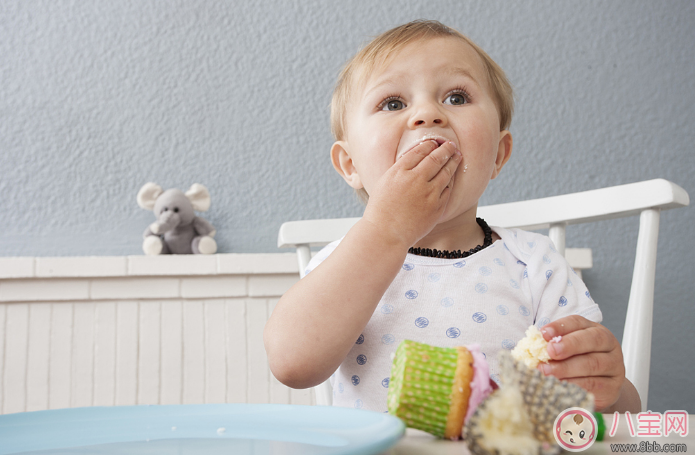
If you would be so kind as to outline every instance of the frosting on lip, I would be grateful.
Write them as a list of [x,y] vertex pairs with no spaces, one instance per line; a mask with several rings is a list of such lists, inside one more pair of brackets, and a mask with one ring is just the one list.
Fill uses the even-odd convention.
[[406,147],[403,148],[401,152],[398,153],[397,158],[399,158],[404,154],[412,149],[425,142],[431,140],[433,140],[437,142],[439,146],[440,146],[446,142],[455,142],[448,139],[443,136],[432,133],[428,133],[419,138],[412,142]]

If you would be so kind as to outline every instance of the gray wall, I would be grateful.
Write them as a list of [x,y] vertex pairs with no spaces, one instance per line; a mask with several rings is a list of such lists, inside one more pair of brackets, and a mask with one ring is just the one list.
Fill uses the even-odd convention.
[[[517,110],[512,126],[515,142],[512,160],[482,198],[483,205],[572,192],[660,177],[676,182],[695,196],[694,118],[695,112],[695,3],[691,1],[442,1],[269,2],[177,1],[64,1],[8,0],[0,2],[0,256],[140,255],[141,233],[153,218],[134,202],[139,187],[148,181],[186,190],[195,181],[209,186],[214,204],[206,216],[218,229],[219,252],[276,252],[276,232],[282,221],[360,215],[362,208],[329,163],[328,151],[332,142],[328,122],[330,93],[339,68],[370,36],[415,18],[439,19],[472,37],[504,68],[516,88]],[[694,210],[688,208],[663,213],[659,245],[650,398],[651,410],[684,409],[695,413],[693,346]],[[567,246],[593,248],[595,263],[585,277],[595,299],[603,306],[605,324],[621,339],[636,240],[637,218],[570,229]]]

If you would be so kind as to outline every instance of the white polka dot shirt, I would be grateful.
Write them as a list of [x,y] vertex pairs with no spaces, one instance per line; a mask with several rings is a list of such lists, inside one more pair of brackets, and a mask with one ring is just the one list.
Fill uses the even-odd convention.
[[[349,353],[331,379],[334,405],[383,412],[387,411],[387,397],[392,355],[400,342],[407,339],[443,347],[479,344],[488,361],[492,378],[498,381],[496,355],[501,349],[511,350],[530,325],[542,326],[561,317],[577,314],[595,322],[602,322],[601,310],[593,301],[585,285],[555,248],[547,236],[522,230],[491,227],[502,238],[489,247],[464,259],[439,259],[408,254],[402,268],[383,296],[367,325]],[[339,240],[326,246],[308,264],[307,273],[320,264],[339,244]]]

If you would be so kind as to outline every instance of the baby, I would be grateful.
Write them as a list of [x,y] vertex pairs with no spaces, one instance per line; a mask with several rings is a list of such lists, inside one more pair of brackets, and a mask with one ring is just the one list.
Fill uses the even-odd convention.
[[346,64],[335,88],[331,109],[332,130],[336,138],[330,154],[336,170],[367,204],[362,218],[343,238],[325,247],[310,262],[307,275],[282,296],[264,330],[264,340],[271,369],[280,382],[294,388],[312,387],[331,377],[334,405],[386,412],[392,352],[404,338],[443,347],[479,344],[490,365],[492,379],[497,379],[497,351],[512,349],[530,325],[539,326],[546,341],[561,335],[561,341],[549,344],[550,363],[539,365],[543,372],[577,384],[594,393],[597,411],[640,411],[639,395],[626,377],[620,345],[611,332],[599,324],[603,316],[584,285],[545,235],[490,226],[475,216],[478,202],[490,180],[496,178],[511,156],[512,138],[509,128],[513,109],[512,89],[502,69],[479,47],[460,33],[434,21],[416,21],[392,29],[375,38]]

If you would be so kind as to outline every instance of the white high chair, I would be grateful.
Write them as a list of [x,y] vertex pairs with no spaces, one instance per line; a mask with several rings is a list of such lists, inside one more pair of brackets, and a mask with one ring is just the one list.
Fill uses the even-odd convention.
[[[647,410],[651,347],[655,270],[660,211],[689,205],[689,197],[686,191],[674,183],[661,179],[641,182],[545,198],[494,205],[478,208],[478,215],[486,220],[490,226],[516,227],[528,230],[549,229],[549,236],[560,253],[566,256],[565,239],[565,229],[567,225],[584,223],[636,215],[640,216],[635,263],[622,342],[627,377],[635,386],[641,398],[643,412]],[[301,278],[311,258],[310,246],[323,246],[345,235],[360,218],[312,220],[285,222],[280,228],[277,247],[296,247]],[[314,388],[318,405],[332,405],[332,392],[330,384],[327,380]]]

